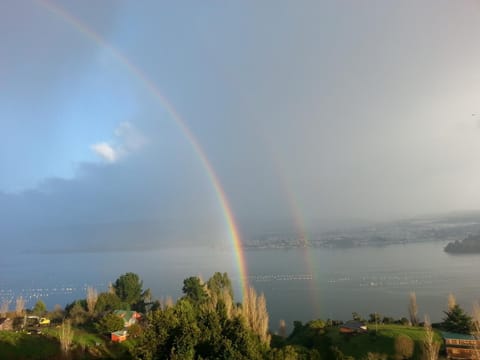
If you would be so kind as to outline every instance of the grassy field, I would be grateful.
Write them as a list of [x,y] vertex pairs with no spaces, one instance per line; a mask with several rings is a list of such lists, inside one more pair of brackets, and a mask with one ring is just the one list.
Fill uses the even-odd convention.
[[[62,359],[58,337],[58,329],[53,327],[51,328],[44,328],[41,335],[30,335],[24,332],[0,331],[0,359],[23,359],[27,360],[48,359]],[[72,352],[73,358],[78,359],[121,359],[126,358],[126,347],[122,344],[113,344],[108,339],[97,334],[91,333],[83,329],[75,328],[73,341]]]
[[[332,341],[332,345],[338,347],[345,355],[354,357],[356,359],[360,359],[365,358],[368,352],[386,354],[390,358],[394,357],[395,353],[395,349],[394,345],[396,336],[405,335],[410,337],[415,343],[414,359],[421,359],[421,353],[422,341],[424,337],[424,332],[423,328],[398,325],[378,325],[378,330],[376,333],[374,325],[369,328],[368,334],[348,335],[341,334],[338,329],[329,329],[327,334]],[[441,343],[441,336],[436,332],[436,340]]]
[[58,359],[60,356],[60,350],[57,340],[47,336],[41,335],[29,335],[25,333],[17,333],[10,331],[0,331],[0,359]]

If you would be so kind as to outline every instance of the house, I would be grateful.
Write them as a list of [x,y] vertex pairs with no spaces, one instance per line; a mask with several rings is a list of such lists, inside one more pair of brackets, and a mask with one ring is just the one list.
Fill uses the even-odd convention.
[[363,333],[367,332],[367,328],[365,324],[359,321],[347,321],[347,322],[341,325],[340,328],[340,333],[346,334],[350,334]]
[[120,310],[116,310],[115,309],[114,314],[120,317],[124,320],[124,327],[128,327],[138,322],[138,321],[141,317],[141,314],[135,311]]
[[476,359],[476,353],[480,351],[480,340],[478,340],[473,336],[468,334],[464,334],[447,332],[442,332],[442,335],[444,342],[448,359]]
[[116,331],[111,333],[111,341],[114,342],[122,342],[127,340],[127,335],[128,335],[126,330],[122,330],[120,331]]

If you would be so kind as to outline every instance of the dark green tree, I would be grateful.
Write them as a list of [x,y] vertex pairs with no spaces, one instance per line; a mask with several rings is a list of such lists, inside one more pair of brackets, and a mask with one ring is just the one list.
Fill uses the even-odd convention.
[[101,318],[96,325],[97,330],[101,333],[104,334],[108,334],[115,331],[122,330],[124,327],[124,320],[118,316],[112,313],[109,313]]
[[116,295],[124,302],[131,305],[135,304],[141,300],[143,284],[138,275],[130,272],[120,276],[113,285],[114,290]]
[[189,277],[183,281],[183,286],[182,290],[185,295],[185,298],[191,301],[195,304],[199,304],[208,298],[207,293],[205,290],[203,285],[198,277]]
[[67,311],[69,319],[70,318],[73,325],[81,325],[87,322],[88,318],[88,313],[86,310],[82,301],[76,301]]
[[95,312],[101,314],[105,312],[110,311],[122,309],[128,309],[127,304],[122,303],[121,299],[117,295],[112,293],[105,292],[99,294],[95,307]]
[[34,307],[32,310],[33,314],[38,316],[42,316],[46,314],[47,310],[45,303],[40,299],[39,299],[34,306]]
[[468,334],[473,330],[473,321],[471,317],[457,304],[449,310],[444,312],[446,316],[443,320],[442,327],[447,331]]
[[232,285],[227,273],[225,273],[215,272],[213,276],[207,281],[207,286],[210,291],[215,293],[218,295],[222,295],[223,292],[227,292],[233,300],[233,290]]

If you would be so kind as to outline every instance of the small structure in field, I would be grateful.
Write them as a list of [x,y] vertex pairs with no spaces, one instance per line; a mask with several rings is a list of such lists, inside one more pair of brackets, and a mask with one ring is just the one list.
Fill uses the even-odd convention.
[[116,310],[115,309],[114,314],[118,316],[124,320],[124,327],[128,328],[130,326],[133,324],[137,323],[140,318],[141,318],[141,314],[135,311],[121,310]]
[[341,325],[340,328],[340,333],[347,334],[367,333],[367,326],[363,323],[359,321],[347,321],[347,322]]
[[447,332],[442,332],[442,335],[445,345],[448,360],[449,359],[476,359],[477,352],[480,352],[480,340],[478,340],[473,336],[468,334],[464,334]]
[[122,330],[120,331],[116,331],[111,333],[111,341],[114,342],[122,342],[127,340],[127,337],[128,335],[126,330]]

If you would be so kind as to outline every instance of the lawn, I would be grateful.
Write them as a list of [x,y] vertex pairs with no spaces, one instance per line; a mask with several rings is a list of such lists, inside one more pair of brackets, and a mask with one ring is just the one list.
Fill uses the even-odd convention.
[[0,359],[55,359],[60,357],[60,351],[58,341],[50,337],[42,335],[29,335],[25,333],[17,333],[10,331],[0,331]]
[[[349,335],[340,334],[338,329],[334,328],[328,330],[327,334],[332,341],[332,345],[338,347],[345,355],[354,357],[356,359],[360,359],[365,358],[368,352],[387,354],[391,359],[395,354],[395,349],[394,345],[396,336],[405,335],[410,337],[415,343],[414,359],[420,359],[421,353],[422,341],[424,337],[424,331],[422,327],[416,327],[397,325],[378,325],[378,331],[375,333],[375,325],[369,327],[369,332],[365,334]],[[436,339],[440,342],[442,337],[436,332]]]
[[[49,359],[61,359],[61,354],[60,345],[58,339],[58,328],[42,328],[42,334],[38,335],[30,335],[23,332],[4,331],[0,331],[0,359],[7,359],[11,360],[18,359],[26,360]],[[122,344],[117,344],[111,343],[108,339],[97,334],[92,333],[80,328],[74,328],[74,336],[72,350],[72,359],[121,359],[126,357],[126,346]]]

